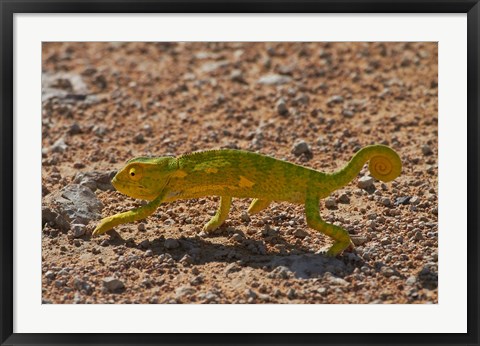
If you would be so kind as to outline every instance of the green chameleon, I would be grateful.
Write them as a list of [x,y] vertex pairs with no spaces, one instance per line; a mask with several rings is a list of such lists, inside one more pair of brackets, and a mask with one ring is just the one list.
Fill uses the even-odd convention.
[[220,204],[216,213],[204,227],[204,231],[210,232],[218,228],[226,219],[230,209],[232,198],[254,198],[248,210],[249,214],[255,214],[266,208],[273,201],[287,201],[292,203],[305,205],[306,220],[308,226],[333,238],[334,242],[326,254],[334,257],[353,245],[350,236],[346,230],[338,226],[325,222],[319,214],[319,201],[352,181],[358,174],[368,160],[371,176],[385,182],[393,180],[401,173],[402,166],[401,159],[395,151],[385,145],[370,145],[359,150],[345,167],[335,173],[324,173],[305,167],[256,153],[238,150],[214,150],[197,152],[176,157],[161,157],[155,158],[139,157],[128,161],[125,167],[118,172],[112,180],[113,186],[119,191],[131,197],[151,201],[139,208],[102,219],[93,232],[94,236],[99,235],[118,225],[143,219],[152,214],[162,202],[170,202],[181,199],[188,199],[209,196],[220,196]]

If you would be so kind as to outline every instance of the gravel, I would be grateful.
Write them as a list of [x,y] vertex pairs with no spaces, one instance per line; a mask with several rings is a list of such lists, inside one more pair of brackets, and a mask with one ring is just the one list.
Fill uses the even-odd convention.
[[[161,304],[165,303],[212,304],[353,304],[386,303],[391,304],[438,303],[438,149],[437,44],[428,42],[330,43],[312,42],[182,42],[114,42],[43,42],[42,47],[42,301],[58,304]],[[218,232],[198,236],[205,218],[218,207],[218,198],[207,197],[163,203],[154,214],[139,222],[116,226],[113,232],[92,238],[88,234],[99,218],[138,208],[146,203],[113,190],[110,182],[112,175],[133,157],[175,155],[206,149],[233,148],[255,151],[325,172],[338,171],[361,147],[375,143],[390,145],[400,154],[404,167],[401,176],[389,183],[375,182],[367,189],[357,188],[357,179],[329,195],[339,205],[319,210],[323,220],[348,229],[357,246],[334,258],[327,257],[324,252],[333,242],[331,238],[306,226],[305,206],[276,201],[255,216],[246,214],[251,199],[235,198],[225,226]],[[74,221],[70,217],[89,210],[74,205],[83,197],[62,197],[60,191],[70,185],[81,185],[106,207],[95,210],[88,224]],[[103,285],[104,278],[114,278],[123,282],[123,288],[112,291]],[[310,149],[298,155],[291,153],[298,141],[306,142]],[[76,239],[71,224],[85,225],[86,233]],[[53,152],[49,149],[61,137],[67,147]],[[415,61],[420,51],[427,51],[419,66]],[[361,169],[358,178],[369,175],[366,163]],[[392,67],[400,66],[406,57],[411,62],[400,69]],[[421,150],[427,144],[432,153],[425,155]],[[78,89],[75,78],[83,83],[84,90]],[[418,230],[425,239],[414,240]],[[396,203],[398,198],[410,197],[401,204]]]

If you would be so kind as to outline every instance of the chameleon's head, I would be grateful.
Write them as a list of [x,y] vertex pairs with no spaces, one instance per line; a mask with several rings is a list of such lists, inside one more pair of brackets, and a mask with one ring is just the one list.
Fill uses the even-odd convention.
[[171,157],[150,158],[146,157],[139,157],[128,161],[124,167],[116,174],[112,180],[112,185],[120,192],[134,198],[146,200],[152,200],[157,197],[168,182],[170,174],[175,168],[175,158]]

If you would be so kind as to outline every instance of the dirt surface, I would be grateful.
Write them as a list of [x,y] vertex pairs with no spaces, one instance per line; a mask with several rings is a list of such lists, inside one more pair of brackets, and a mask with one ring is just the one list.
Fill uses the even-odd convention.
[[[437,142],[437,43],[44,43],[42,50],[42,158],[42,281],[43,303],[438,303]],[[390,183],[375,182],[361,189],[357,179],[369,173],[366,164],[358,178],[320,203],[323,218],[365,238],[353,251],[331,259],[321,252],[332,240],[306,226],[303,206],[276,202],[256,216],[245,214],[251,200],[235,199],[227,222],[211,236],[200,230],[218,208],[217,196],[164,204],[152,216],[140,222],[122,225],[102,236],[91,238],[90,234],[100,218],[131,209],[143,203],[114,191],[108,180],[128,160],[137,156],[161,156],[217,148],[235,148],[254,151],[330,173],[344,166],[357,150],[374,142],[389,145],[400,154],[404,165],[402,175]]]

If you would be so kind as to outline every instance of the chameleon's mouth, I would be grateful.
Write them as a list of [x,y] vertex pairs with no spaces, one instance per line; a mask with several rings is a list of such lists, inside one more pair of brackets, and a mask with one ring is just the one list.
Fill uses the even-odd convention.
[[118,190],[118,181],[116,176],[115,175],[111,181],[112,184],[115,189]]
[[148,200],[152,200],[157,196],[147,190],[144,186],[137,184],[131,184],[133,183],[123,181],[114,177],[111,181],[114,188],[118,191],[128,196],[139,199]]

